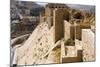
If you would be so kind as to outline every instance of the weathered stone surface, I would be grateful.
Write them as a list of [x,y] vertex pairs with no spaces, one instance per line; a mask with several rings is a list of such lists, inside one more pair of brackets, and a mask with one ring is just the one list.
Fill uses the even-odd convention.
[[66,46],[62,41],[61,48],[61,57],[60,62],[62,63],[66,63],[77,62],[81,62],[83,57],[82,51],[83,53],[82,49],[83,51],[82,46],[79,42],[81,41],[75,40],[75,46]]
[[95,59],[95,41],[94,43],[95,39],[94,41],[95,38],[94,33],[89,29],[83,29],[82,32],[82,37],[83,51],[83,61],[94,61]]
[[64,34],[65,40],[69,39],[71,36],[70,29],[71,31],[70,27],[72,25],[68,22],[64,20]]
[[[15,50],[14,63],[18,64],[19,65],[25,65],[42,64],[60,63],[78,62],[87,61],[91,61],[95,59],[94,46],[94,33],[90,30],[87,29],[91,29],[90,24],[82,22],[81,20],[75,20],[79,18],[77,18],[72,21],[74,22],[69,21],[70,19],[69,17],[70,13],[69,9],[63,5],[59,5],[59,7],[57,3],[57,5],[51,6],[49,6],[47,5],[44,12],[43,13],[45,14],[41,14],[40,17],[40,22],[34,30],[27,40],[22,43],[18,43],[18,45],[13,47],[17,50]],[[67,46],[64,42],[68,40],[72,43],[69,43]],[[82,30],[82,29],[86,29],[87,30]],[[12,41],[15,42],[16,40]],[[79,22],[76,22],[77,21]],[[73,41],[70,41],[71,40]],[[74,45],[71,45],[72,44]],[[20,46],[21,45],[23,46]]]
[[67,9],[55,9],[54,12],[54,18],[53,16],[54,21],[55,33],[55,42],[57,42],[59,40],[63,37],[64,37],[64,20],[69,20],[69,13]]

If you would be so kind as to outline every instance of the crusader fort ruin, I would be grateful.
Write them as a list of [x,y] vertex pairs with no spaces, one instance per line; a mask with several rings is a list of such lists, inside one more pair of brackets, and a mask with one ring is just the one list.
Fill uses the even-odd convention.
[[[27,34],[18,36],[19,35],[14,36],[15,34],[13,36],[11,40],[11,46],[14,51],[13,57],[12,64],[23,65],[28,65],[41,64],[45,64],[66,63],[79,62],[90,61],[94,61],[95,59],[95,15],[93,14],[91,14],[77,10],[72,9],[68,6],[64,4],[51,3],[47,3],[49,4],[46,4],[43,10],[41,10],[39,16],[35,17],[35,21],[33,16],[23,16],[22,20],[21,18],[20,20],[21,24],[17,24],[18,28],[15,30],[21,29],[23,32],[23,30],[27,30],[29,27],[32,31],[31,34]],[[30,25],[28,24],[30,19],[38,23],[34,24],[30,23]],[[33,29],[30,27],[35,27],[34,29]],[[25,25],[28,27],[27,29],[25,26]]]

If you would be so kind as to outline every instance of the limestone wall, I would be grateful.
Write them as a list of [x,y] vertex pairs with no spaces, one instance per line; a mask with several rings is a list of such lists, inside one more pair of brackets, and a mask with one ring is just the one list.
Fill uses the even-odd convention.
[[75,26],[72,24],[70,28],[70,38],[74,40],[75,38]]
[[79,24],[75,23],[74,22],[75,28],[75,38],[79,40],[83,39],[82,38],[82,29],[90,29],[90,27],[91,29],[90,24],[86,23],[82,22],[84,23],[77,23]]
[[45,55],[52,46],[53,44],[54,46],[53,39],[53,34],[50,33],[53,32],[53,27],[50,31],[48,28],[48,24],[44,23],[41,23],[41,24],[37,26],[37,27],[33,32],[31,36],[30,35],[29,39],[23,44],[24,45],[16,49],[16,63],[19,65],[23,65],[27,64],[25,65],[29,64],[27,65],[32,64],[39,64],[42,59],[40,58],[44,55]]
[[46,17],[45,16],[41,16],[40,14],[40,23],[41,23],[46,21]]
[[82,50],[78,50],[77,52],[77,56],[71,57],[66,57],[68,56],[62,57],[62,63],[71,63],[78,62],[82,62]]
[[53,17],[51,16],[49,17],[48,18],[47,16],[46,21],[48,25],[49,29],[53,26]]
[[82,57],[83,57],[82,51],[83,53],[82,46],[79,42],[78,40],[74,40],[78,43],[75,44],[75,46],[66,46],[62,41],[61,46],[61,57],[60,61],[61,63],[65,63],[78,62],[82,62],[83,61]]
[[49,7],[45,8],[45,11],[46,21],[49,27],[50,29],[52,25],[53,27],[53,10],[55,9],[51,8],[47,8]]
[[47,8],[49,7],[45,8],[45,16],[48,17],[53,15],[53,8]]
[[82,37],[81,32],[81,28],[80,24],[77,24],[75,27],[75,38],[81,40],[81,35]]
[[64,19],[68,19],[69,15],[69,11],[68,13],[67,9],[56,9],[54,10],[53,21],[55,29],[55,42],[56,42],[63,37],[64,37],[64,21],[63,23]]
[[83,51],[83,61],[91,61],[95,60],[95,37],[93,32],[89,29],[82,29],[82,37]]
[[70,28],[71,24],[69,22],[65,21],[64,22],[64,39],[66,40],[70,38]]

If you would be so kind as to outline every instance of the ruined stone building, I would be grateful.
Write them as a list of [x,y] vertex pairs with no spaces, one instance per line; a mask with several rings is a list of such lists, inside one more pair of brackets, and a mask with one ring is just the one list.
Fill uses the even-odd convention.
[[83,15],[80,13],[76,13],[73,17],[75,19],[72,19],[71,13],[70,10],[71,10],[67,5],[63,4],[50,4],[52,3],[45,5],[45,10],[40,13],[40,22],[39,24],[32,33],[27,40],[20,44],[16,44],[18,45],[13,48],[16,48],[14,57],[13,64],[22,65],[26,65],[43,64],[60,63],[78,62],[87,61],[91,61],[95,60],[94,44],[94,40],[95,36],[94,37],[94,32],[91,31],[91,25],[87,23],[88,24],[84,24],[84,15]]

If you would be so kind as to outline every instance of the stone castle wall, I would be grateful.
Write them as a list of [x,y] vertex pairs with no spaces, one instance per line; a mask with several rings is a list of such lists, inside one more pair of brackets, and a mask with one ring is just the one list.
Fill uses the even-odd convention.
[[71,24],[67,21],[64,20],[64,39],[67,40],[69,39],[71,35],[70,32],[70,28]]
[[95,49],[94,51],[95,45],[93,44],[95,44],[94,40],[95,42],[95,37],[93,32],[89,29],[82,29],[82,39],[83,51],[84,49],[83,54],[83,60],[86,61],[94,61],[95,59]]
[[[40,15],[40,22],[41,22],[35,29],[28,39],[23,44],[23,46],[16,48],[16,52],[15,59],[13,60],[17,61],[15,63],[19,65],[23,65],[40,64],[45,64],[47,60],[47,64],[48,63],[52,63],[51,56],[52,57],[55,57],[51,54],[55,54],[57,52],[53,52],[54,48],[57,48],[58,45],[56,45],[57,43],[61,46],[59,46],[61,51],[58,53],[62,53],[59,55],[61,62],[61,63],[70,62],[74,62],[87,61],[91,61],[91,59],[94,60],[94,42],[93,38],[94,40],[94,34],[90,31],[92,30],[81,30],[85,28],[87,28],[85,29],[90,28],[87,24],[87,26],[82,25],[78,25],[74,26],[76,25],[70,23],[69,20],[69,13],[68,9],[65,8],[65,6],[58,7],[60,6],[53,6],[55,7],[50,6],[48,7],[50,8],[46,7],[44,15]],[[75,44],[73,46],[69,44],[69,45],[66,46],[64,41],[63,41],[63,37],[66,41],[67,40],[70,38],[74,40],[75,40]],[[51,60],[51,62],[48,61],[48,60],[45,59],[47,59]],[[82,42],[80,41],[81,39],[82,37]],[[64,8],[60,8],[62,7],[63,7]],[[61,43],[63,42],[63,44]]]
[[55,42],[56,42],[62,38],[63,36],[64,38],[64,19],[66,19],[67,20],[69,16],[69,11],[68,13],[67,9],[55,9],[54,12],[53,20],[54,24],[55,32]]
[[[50,48],[54,45],[53,40],[53,32],[52,34],[53,30],[54,32],[53,27],[50,31],[48,28],[48,24],[44,23],[41,23],[34,31],[27,41],[23,44],[24,45],[16,49],[16,62],[18,65],[33,64],[37,63],[38,64],[37,62],[41,61],[41,57],[47,53]],[[39,32],[41,33],[38,33]]]

